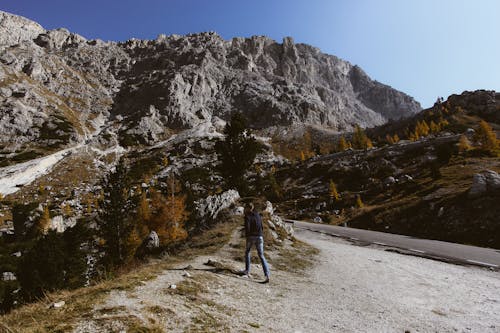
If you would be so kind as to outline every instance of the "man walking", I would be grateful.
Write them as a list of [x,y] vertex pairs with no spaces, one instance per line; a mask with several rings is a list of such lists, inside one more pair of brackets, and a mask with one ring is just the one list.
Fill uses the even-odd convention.
[[262,219],[259,213],[255,209],[253,203],[248,203],[245,208],[245,214],[244,218],[245,224],[246,248],[245,255],[245,261],[246,267],[244,272],[243,270],[243,275],[248,275],[250,271],[251,258],[250,253],[252,246],[255,245],[258,253],[258,255],[261,261],[265,277],[264,283],[269,283],[269,279],[270,275],[268,264],[264,256],[263,232]]

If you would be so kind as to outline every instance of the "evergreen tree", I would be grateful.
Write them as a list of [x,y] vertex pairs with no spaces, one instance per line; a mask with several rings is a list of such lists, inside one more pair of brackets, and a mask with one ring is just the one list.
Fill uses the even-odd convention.
[[261,148],[255,139],[251,136],[245,119],[241,113],[237,112],[232,114],[230,122],[228,122],[224,130],[225,140],[217,142],[216,147],[217,156],[220,161],[220,172],[225,179],[227,188],[235,188],[243,193],[247,192],[248,186],[244,177],[245,174],[252,164],[257,154],[260,152]]
[[100,204],[100,208],[98,219],[100,234],[103,240],[103,247],[105,254],[104,260],[107,265],[111,267],[116,267],[125,263],[133,256],[134,249],[129,246],[129,240],[132,233],[134,231],[135,225],[130,213],[132,207],[131,202],[129,184],[129,180],[127,176],[127,171],[124,160],[122,158],[116,166],[115,171],[110,173],[103,183],[103,198]]
[[46,292],[64,288],[74,288],[83,286],[86,281],[85,273],[87,268],[86,261],[86,254],[81,245],[89,241],[90,235],[84,223],[80,221],[73,227],[68,229],[62,234],[55,231],[50,231],[36,242],[34,246],[28,252],[24,254],[19,265],[17,274],[22,290],[23,295],[28,299],[36,298],[41,296]]
[[278,201],[282,199],[283,195],[282,190],[276,179],[274,175],[274,173],[270,172],[266,177],[266,190],[267,188],[266,195],[267,199],[271,201]]

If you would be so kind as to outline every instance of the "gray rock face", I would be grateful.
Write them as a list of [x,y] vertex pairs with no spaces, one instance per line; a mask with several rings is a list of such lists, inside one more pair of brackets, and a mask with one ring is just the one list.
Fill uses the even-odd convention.
[[196,210],[198,214],[201,218],[206,218],[210,219],[215,220],[220,212],[234,204],[240,197],[238,191],[234,190],[229,190],[218,195],[212,195],[202,200],[196,201]]
[[23,41],[32,40],[40,34],[45,32],[45,29],[37,23],[20,16],[14,15],[4,12],[0,11],[0,48],[6,45],[12,45],[21,43]]
[[496,172],[491,170],[487,170],[481,173],[473,175],[473,183],[469,191],[468,196],[471,198],[475,198],[479,197],[488,193],[495,193],[500,191],[500,175]]
[[108,132],[117,132],[123,144],[152,144],[164,138],[168,131],[189,128],[208,122],[219,122],[235,111],[244,112],[253,128],[264,129],[274,126],[313,125],[340,131],[349,130],[357,123],[363,127],[379,125],[391,119],[409,116],[420,110],[420,105],[407,95],[372,80],[358,67],[334,56],[321,53],[319,49],[303,44],[295,44],[292,38],[285,38],[281,44],[264,36],[226,40],[212,32],[188,35],[161,35],[155,40],[131,40],[121,43],[88,40],[65,29],[46,31],[38,23],[0,11],[0,143],[16,143],[11,150],[20,150],[28,144],[57,147],[84,141],[104,124],[108,122]]

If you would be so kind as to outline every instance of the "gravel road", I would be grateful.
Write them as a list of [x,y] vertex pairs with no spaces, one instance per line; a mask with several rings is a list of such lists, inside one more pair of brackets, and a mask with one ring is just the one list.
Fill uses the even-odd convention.
[[[500,333],[500,273],[478,268],[461,266],[385,251],[381,248],[354,246],[344,240],[308,231],[297,231],[297,237],[320,250],[312,267],[304,273],[298,274],[273,267],[271,284],[259,284],[263,277],[259,265],[253,265],[253,278],[245,279],[224,271],[211,271],[203,264],[209,257],[199,257],[190,263],[189,278],[183,270],[169,270],[131,291],[112,291],[105,303],[95,309],[92,318],[81,322],[75,332],[104,332],[126,330],[128,324],[124,318],[133,319],[169,332],[202,331],[254,332],[457,332]],[[210,257],[233,269],[242,268],[242,263],[235,260],[235,254],[242,251],[233,240],[233,246],[226,246],[215,256]],[[176,284],[176,289],[168,288],[172,284]],[[272,260],[274,253],[267,253]]]

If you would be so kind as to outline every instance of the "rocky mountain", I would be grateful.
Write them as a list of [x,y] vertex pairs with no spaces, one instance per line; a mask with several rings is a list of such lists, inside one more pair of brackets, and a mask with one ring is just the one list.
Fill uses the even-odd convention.
[[161,35],[155,40],[131,40],[121,43],[87,39],[64,29],[47,31],[38,24],[22,17],[0,12],[0,137],[4,156],[22,152],[36,156],[61,147],[94,139],[106,145],[114,145],[118,141],[123,145],[152,144],[171,135],[172,131],[194,127],[201,123],[219,124],[237,109],[245,114],[254,128],[265,129],[273,126],[316,125],[338,131],[350,130],[355,123],[365,127],[383,124],[388,120],[409,116],[421,110],[419,103],[407,95],[370,79],[360,68],[311,46],[303,44],[295,44],[292,38],[285,38],[281,44],[264,36],[226,40],[212,32],[183,36],[173,35],[169,36]]

